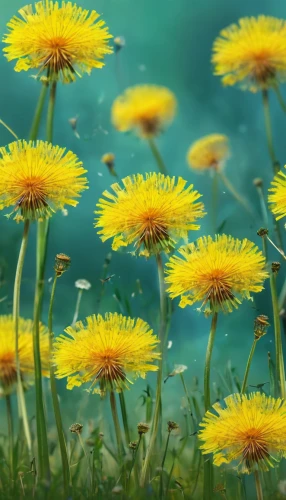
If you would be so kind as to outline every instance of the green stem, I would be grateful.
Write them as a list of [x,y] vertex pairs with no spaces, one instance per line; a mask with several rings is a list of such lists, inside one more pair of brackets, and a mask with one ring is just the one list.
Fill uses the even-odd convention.
[[262,218],[264,227],[267,228],[268,228],[269,224],[268,217],[268,213],[264,195],[262,186],[258,186],[256,187],[259,198],[261,210]]
[[122,460],[122,456],[123,444],[121,432],[118,415],[117,411],[116,402],[114,391],[110,390],[110,403],[112,415],[115,431],[117,443],[118,453],[119,458],[120,462]]
[[[134,453],[132,462],[131,467],[129,472],[128,483],[127,491],[129,491],[130,485],[130,483],[132,471],[134,467],[136,461],[137,453],[139,449],[142,438],[142,434],[140,434],[139,437],[138,443],[136,449]],[[135,478],[137,482],[138,480],[138,479],[135,473]],[[136,483],[136,490],[138,490],[138,486]]]
[[153,138],[149,138],[148,141],[150,148],[158,167],[160,173],[164,175],[168,175],[167,170],[161,155]]
[[237,192],[233,185],[225,175],[222,171],[218,171],[218,174],[223,183],[233,196],[245,209],[251,216],[255,219],[253,212],[247,201]]
[[53,308],[56,286],[58,277],[55,273],[51,294],[48,317],[49,340],[50,354],[50,383],[53,406],[60,448],[62,465],[63,477],[63,482],[65,497],[68,498],[70,494],[69,488],[71,483],[71,478],[69,465],[69,461],[67,451],[65,438],[63,428],[61,415],[56,385],[55,370],[51,359],[52,353],[54,335],[53,332]]
[[50,94],[48,107],[47,116],[46,135],[48,143],[53,141],[53,135],[54,115],[55,105],[56,93],[57,83],[55,80],[51,82]]
[[35,112],[32,125],[30,132],[29,138],[33,141],[37,139],[40,123],[44,105],[47,93],[48,87],[48,82],[43,82],[40,94]]
[[271,357],[271,354],[272,353],[268,352],[268,367],[269,371],[270,389],[270,394],[272,397],[276,397],[277,392],[276,388],[275,371],[275,367],[273,361]]
[[39,476],[43,479],[50,479],[49,457],[48,444],[43,396],[42,381],[41,359],[40,352],[40,321],[42,306],[44,286],[44,275],[46,256],[46,248],[48,225],[46,220],[37,224],[36,281],[36,286],[34,302],[34,319],[33,338],[34,354],[35,376],[36,408],[37,439],[38,449],[38,456]]
[[283,354],[282,346],[281,329],[277,291],[276,280],[276,273],[271,273],[270,279],[270,283],[272,302],[274,322],[275,343],[276,355],[276,381],[279,380],[281,396],[284,400],[286,396],[285,377],[285,372]]
[[246,390],[248,378],[249,373],[252,360],[255,350],[258,339],[256,338],[255,337],[251,348],[247,363],[244,377],[243,382],[241,389],[241,394],[244,394]]
[[168,437],[167,437],[165,449],[161,465],[160,483],[160,485],[159,498],[162,499],[163,497],[163,471],[166,458],[168,447],[171,433],[170,430],[168,433]]
[[270,111],[268,90],[264,89],[263,91],[262,89],[262,95],[264,115],[266,134],[267,143],[269,155],[272,163],[272,167],[275,175],[279,169],[279,164],[276,158],[275,152],[273,144],[273,140],[271,120]]
[[257,500],[263,500],[263,494],[262,487],[258,471],[254,471],[255,482],[256,488]]
[[6,403],[7,417],[8,431],[9,447],[10,469],[11,474],[11,478],[14,478],[14,432],[13,419],[11,401],[11,397],[9,394],[5,396]]
[[121,392],[119,394],[119,398],[121,410],[122,418],[124,429],[126,444],[128,446],[131,440],[130,437],[129,427],[128,423],[128,419],[124,394],[125,393]]
[[191,399],[189,395],[189,394],[185,381],[183,374],[184,373],[180,373],[180,376],[184,390],[188,402],[189,408],[189,413],[192,421],[193,427],[191,430],[191,432],[194,432],[195,430],[195,423],[192,408]]
[[213,233],[216,234],[217,222],[218,202],[218,182],[219,178],[217,168],[213,168],[212,188],[212,216],[212,221]]
[[210,371],[211,359],[214,343],[217,323],[218,313],[214,311],[212,318],[211,326],[208,343],[207,347],[205,364],[204,377],[204,389],[205,407],[205,411],[209,410],[211,406],[210,387]]
[[90,475],[90,484],[92,484],[92,471],[90,465],[89,458],[86,452],[84,444],[80,432],[77,433],[81,447],[84,453],[87,464],[87,467],[89,471]]
[[15,132],[1,119],[0,120],[0,124],[9,131],[12,136],[13,134],[13,137],[17,140],[19,139]]
[[[215,337],[217,323],[218,313],[214,312],[212,317],[211,326],[207,348],[204,375],[204,393],[205,409],[206,413],[210,408],[211,406],[210,383],[210,372],[211,360]],[[204,463],[204,500],[211,500],[213,493],[213,470],[212,465],[211,458],[210,456]]]
[[276,87],[275,85],[274,90],[278,99],[278,101],[283,111],[286,112],[286,104],[280,91],[280,89],[277,85]]
[[77,299],[76,303],[75,310],[73,318],[72,325],[74,325],[77,321],[79,313],[80,305],[82,297],[83,291],[83,289],[79,289],[78,292]]
[[23,422],[25,436],[30,457],[32,454],[32,444],[29,426],[26,406],[24,392],[21,378],[19,354],[19,329],[20,307],[20,294],[22,275],[25,257],[27,248],[30,224],[30,220],[26,220],[24,223],[24,227],[22,241],[19,254],[15,277],[13,299],[13,316],[15,335],[15,355],[16,361],[17,383],[17,388],[18,402]]
[[163,371],[163,364],[164,354],[165,338],[167,323],[168,306],[165,288],[163,263],[161,255],[157,254],[156,258],[157,262],[160,294],[160,321],[159,338],[161,345],[162,353],[159,362],[159,366],[157,378],[156,397],[152,428],[150,440],[141,474],[140,483],[141,487],[145,486],[146,477],[156,440],[161,416],[161,410],[162,406],[161,399],[162,379]]

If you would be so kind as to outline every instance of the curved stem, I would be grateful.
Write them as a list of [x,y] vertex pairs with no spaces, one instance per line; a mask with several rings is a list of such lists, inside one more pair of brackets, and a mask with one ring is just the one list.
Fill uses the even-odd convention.
[[258,471],[254,471],[255,482],[256,488],[257,500],[263,500],[263,492],[261,483]]
[[77,433],[79,440],[80,444],[85,456],[87,462],[87,466],[90,474],[90,483],[92,486],[92,471],[90,465],[89,458],[86,452],[82,437],[81,438],[81,434],[79,432]]
[[58,398],[56,385],[55,370],[51,359],[52,353],[54,335],[53,332],[53,308],[56,286],[58,277],[55,273],[51,294],[48,317],[49,342],[50,352],[50,383],[53,406],[59,442],[61,455],[63,475],[63,482],[65,497],[68,498],[70,494],[69,488],[71,483],[71,478],[65,438],[63,428],[61,415],[59,402]]
[[149,138],[148,141],[150,148],[158,167],[160,173],[166,175],[168,175],[167,170],[162,157],[153,138]]
[[161,255],[157,254],[156,257],[158,270],[160,297],[160,320],[159,339],[161,344],[162,354],[159,362],[159,366],[157,378],[156,397],[152,428],[150,440],[141,474],[140,483],[141,487],[145,485],[146,477],[155,444],[159,427],[159,424],[161,416],[161,409],[162,405],[161,400],[162,378],[163,372],[163,364],[164,356],[165,338],[167,323],[168,306],[165,288],[163,263]]
[[280,384],[281,397],[284,399],[286,398],[285,375],[284,361],[283,356],[282,344],[281,331],[281,326],[279,312],[278,298],[277,294],[276,277],[276,273],[271,273],[270,279],[270,283],[272,302],[274,322],[275,343],[276,355],[276,381],[279,380]]
[[[129,491],[130,485],[130,483],[132,471],[134,467],[136,461],[137,453],[139,449],[142,438],[142,434],[140,434],[139,437],[138,443],[136,449],[134,453],[132,462],[131,467],[129,473],[128,482],[127,491]],[[138,479],[135,473],[135,478],[137,482],[138,480]],[[136,485],[137,490],[138,489],[138,485]]]
[[14,434],[13,417],[12,412],[11,397],[9,394],[5,396],[6,403],[7,417],[8,431],[9,447],[10,469],[11,474],[11,478],[14,478]]
[[0,124],[9,131],[12,136],[13,134],[13,137],[17,140],[19,139],[15,132],[1,119],[0,120]]
[[118,415],[117,411],[116,402],[114,391],[110,390],[110,403],[112,415],[115,431],[116,436],[119,459],[121,462],[122,460],[122,456],[123,444],[121,432]]
[[30,457],[32,453],[32,444],[29,426],[26,406],[23,387],[21,378],[19,354],[19,328],[20,306],[20,294],[22,275],[25,257],[27,248],[30,224],[30,220],[26,220],[24,223],[24,230],[18,260],[15,277],[13,299],[13,316],[15,336],[15,355],[16,361],[17,383],[17,389],[18,401],[24,428],[27,445]]
[[268,90],[264,89],[263,91],[262,89],[262,95],[264,115],[266,134],[268,150],[269,154],[272,164],[274,175],[279,169],[279,163],[277,160],[273,144],[273,140],[271,120],[270,111]]
[[220,177],[225,186],[230,192],[233,196],[245,209],[251,216],[255,219],[253,212],[247,201],[237,192],[233,185],[225,175],[223,172],[219,171],[218,174]]
[[250,353],[248,359],[247,363],[244,377],[243,382],[241,389],[241,394],[245,393],[246,388],[247,386],[247,382],[251,364],[252,360],[255,350],[258,339],[255,338],[252,345]]
[[36,140],[38,135],[39,128],[43,110],[46,97],[48,88],[48,82],[43,82],[42,87],[38,101],[34,116],[32,125],[29,136],[30,140]]
[[281,93],[279,86],[275,86],[274,88],[274,92],[275,92],[282,110],[285,112],[286,112],[286,104]]
[[83,289],[79,289],[78,292],[77,299],[76,303],[75,310],[72,323],[72,326],[76,323],[78,318],[80,305],[82,297],[83,291]]
[[262,186],[258,186],[256,187],[259,198],[261,210],[261,213],[264,227],[267,228],[268,228],[269,223],[268,218],[268,213],[264,195]]
[[211,406],[210,387],[210,371],[211,359],[214,343],[217,323],[218,313],[214,311],[212,318],[211,326],[208,343],[207,347],[205,364],[204,379],[204,389],[205,407],[205,411],[209,410]]

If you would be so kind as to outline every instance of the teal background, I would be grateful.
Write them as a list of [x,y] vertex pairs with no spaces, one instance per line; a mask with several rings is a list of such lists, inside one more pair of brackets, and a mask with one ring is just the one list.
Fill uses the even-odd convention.
[[[230,139],[232,154],[226,166],[226,173],[239,192],[248,197],[257,213],[257,221],[252,223],[248,215],[220,185],[219,223],[225,220],[224,231],[240,238],[247,237],[261,245],[255,231],[261,226],[258,197],[252,182],[256,176],[263,177],[267,188],[272,177],[265,137],[261,95],[241,91],[236,88],[222,88],[219,78],[213,76],[210,60],[212,43],[221,29],[243,16],[265,14],[281,17],[285,15],[284,1],[270,1],[186,0],[88,0],[78,2],[80,6],[100,12],[114,36],[123,35],[127,44],[118,56],[106,56],[106,67],[69,85],[59,85],[57,94],[54,143],[66,147],[76,153],[87,168],[90,187],[83,195],[77,208],[68,208],[68,216],[57,213],[51,222],[46,278],[52,277],[54,255],[63,251],[72,257],[72,267],[58,282],[54,320],[56,335],[72,322],[77,291],[73,285],[77,278],[89,279],[93,288],[83,296],[80,319],[95,312],[104,258],[111,248],[110,242],[102,243],[93,227],[94,209],[99,196],[113,181],[100,159],[103,153],[111,151],[116,155],[116,167],[119,177],[157,169],[146,143],[132,135],[124,135],[114,130],[110,122],[110,108],[115,97],[127,86],[142,83],[153,83],[169,87],[177,95],[178,113],[173,124],[157,141],[170,174],[185,177],[202,194],[206,209],[210,210],[211,179],[206,175],[197,175],[186,166],[186,153],[190,144],[203,135],[216,132],[227,134]],[[130,301],[132,314],[144,318],[157,332],[159,298],[155,262],[113,251],[109,274],[116,275],[107,285],[100,312],[121,310],[113,296],[115,287]],[[220,317],[212,363],[213,379],[218,381],[218,370],[223,371],[229,359],[242,377],[253,338],[253,319],[258,314],[268,314],[272,323],[268,282],[265,292],[256,297],[254,302],[245,303],[230,315]],[[169,364],[182,363],[188,366],[186,377],[189,384],[195,375],[202,379],[204,358],[210,321],[192,307],[179,309],[176,302],[170,333],[173,346],[169,353]],[[0,59],[0,117],[12,127],[20,138],[27,138],[41,84],[30,77],[34,73],[17,73],[2,55]],[[11,313],[13,281],[23,226],[0,216],[0,257],[3,286],[0,290],[0,297],[8,295],[7,300],[0,304],[0,314]],[[22,289],[21,315],[31,317],[34,288],[35,252],[35,227],[32,227]],[[267,351],[273,352],[273,327],[259,343],[248,382],[255,384],[268,380]],[[285,160],[285,136],[286,118],[271,94],[271,105],[277,155],[283,164]],[[178,379],[170,379],[167,386],[168,419],[176,415],[182,394]],[[71,393],[64,390],[65,383],[60,382],[61,393],[68,411],[67,422],[75,420],[81,388]],[[11,0],[0,4],[0,30],[4,35],[6,23],[24,3],[19,0]],[[209,215],[202,220],[201,231],[190,234],[190,240],[211,232],[211,219]],[[145,382],[138,381],[127,396],[130,406],[145,386]],[[80,141],[73,135],[68,119],[77,115]],[[11,135],[0,127],[0,144],[4,145],[11,141]],[[46,320],[50,286],[47,282],[43,319]],[[136,289],[136,279],[140,279],[144,295],[132,294]],[[98,398],[93,396],[88,402],[90,413]],[[155,383],[155,375],[149,375],[148,382]],[[39,137],[45,139],[44,125]],[[272,258],[277,260],[277,254],[273,253]]]

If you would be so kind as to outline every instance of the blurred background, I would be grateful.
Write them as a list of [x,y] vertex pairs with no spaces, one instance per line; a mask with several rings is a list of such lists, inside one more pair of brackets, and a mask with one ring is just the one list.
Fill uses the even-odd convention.
[[[83,293],[79,319],[96,312],[101,286],[100,280],[105,257],[111,250],[110,240],[103,244],[93,226],[95,206],[101,194],[114,180],[99,159],[105,152],[113,152],[116,157],[116,170],[120,178],[139,172],[156,171],[156,165],[146,143],[136,137],[119,133],[110,124],[110,108],[115,97],[127,87],[135,84],[152,83],[169,87],[177,95],[178,111],[174,124],[156,141],[170,174],[185,177],[202,195],[208,212],[211,208],[211,180],[208,175],[199,175],[189,169],[186,162],[187,149],[193,141],[208,133],[222,133],[229,136],[232,154],[226,165],[226,173],[238,191],[248,198],[257,214],[257,221],[253,221],[221,184],[219,191],[219,223],[224,222],[224,232],[240,238],[247,237],[261,246],[261,240],[255,233],[262,224],[257,193],[253,184],[254,177],[262,177],[267,189],[273,176],[266,146],[261,95],[241,91],[236,88],[223,88],[218,77],[213,76],[210,60],[212,44],[221,29],[245,16],[264,14],[283,18],[285,14],[284,0],[242,0],[236,3],[225,0],[117,0],[78,0],[77,4],[88,9],[96,9],[102,16],[113,35],[125,37],[126,45],[119,54],[105,57],[106,66],[72,84],[58,86],[54,135],[54,143],[72,150],[79,156],[88,172],[90,187],[83,195],[77,208],[69,208],[66,216],[59,212],[52,218],[49,244],[46,276],[47,280],[43,320],[46,321],[50,287],[48,280],[53,274],[53,264],[56,253],[63,252],[72,257],[71,269],[59,280],[54,312],[55,334],[61,333],[72,321],[77,295],[74,282],[81,277],[91,282],[93,288]],[[113,252],[108,273],[115,276],[106,284],[99,312],[126,311],[126,299],[132,316],[140,316],[157,330],[159,293],[154,259],[135,258],[124,252]],[[265,291],[230,315],[220,317],[212,363],[213,377],[217,381],[229,361],[242,378],[253,337],[253,320],[257,314],[267,314],[272,319],[269,286],[267,282]],[[171,369],[174,363],[187,364],[186,379],[189,385],[195,375],[202,381],[205,353],[210,323],[194,306],[179,310],[176,300],[169,337],[172,342],[168,362]],[[40,88],[32,73],[17,73],[2,55],[0,59],[0,118],[9,124],[20,138],[27,138]],[[0,305],[0,314],[11,314],[14,272],[23,228],[0,214],[0,266],[1,280],[0,297],[8,297]],[[23,278],[21,316],[31,317],[34,291],[35,261],[35,224],[32,228]],[[248,383],[255,385],[268,380],[267,351],[273,352],[273,326],[258,344]],[[285,140],[286,118],[278,106],[275,96],[271,94],[271,108],[277,156],[283,165],[286,161]],[[59,383],[68,422],[75,421],[79,405],[73,403],[83,396],[82,389],[65,390],[65,380]],[[176,376],[165,385],[168,419],[175,416],[183,394]],[[6,31],[6,24],[24,4],[22,0],[11,0],[0,5],[0,29],[3,35]],[[127,395],[128,406],[135,404],[140,417],[139,395],[146,386],[146,381],[138,381]],[[211,232],[211,214],[202,219],[201,231],[189,235],[191,240]],[[93,415],[98,403],[98,396],[86,396],[84,411]],[[0,145],[5,145],[12,140],[12,136],[1,126]],[[80,139],[76,137],[68,120],[76,117]],[[156,376],[151,374],[147,381],[154,385]],[[45,140],[45,129],[43,125],[39,137]],[[115,297],[117,293],[122,297],[121,305]],[[136,280],[140,280],[141,295]],[[277,261],[278,253],[271,257]],[[28,395],[32,402],[33,391]]]

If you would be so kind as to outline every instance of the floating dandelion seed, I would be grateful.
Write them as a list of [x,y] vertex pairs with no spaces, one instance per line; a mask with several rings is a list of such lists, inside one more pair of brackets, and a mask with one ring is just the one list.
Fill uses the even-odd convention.
[[167,275],[165,280],[169,285],[168,291],[172,299],[181,295],[180,308],[202,301],[200,309],[216,311],[230,312],[240,304],[242,299],[250,299],[250,292],[260,292],[263,288],[263,282],[268,276],[265,267],[265,259],[261,251],[253,243],[246,239],[239,240],[227,235],[216,235],[214,241],[210,236],[199,238],[196,242],[180,248],[179,252],[183,258],[175,256],[171,258],[167,266]]
[[140,137],[147,138],[153,137],[159,134],[173,119],[175,115],[177,106],[176,99],[173,93],[168,88],[152,85],[138,85],[138,86],[127,88],[123,94],[116,98],[112,107],[112,122],[116,129],[122,132],[132,131],[137,133]]
[[11,215],[15,214],[15,219],[41,219],[50,217],[56,210],[61,209],[66,205],[75,206],[79,203],[76,199],[80,196],[80,192],[87,188],[87,179],[81,175],[86,172],[75,154],[57,146],[53,146],[49,143],[41,141],[34,142],[19,141],[11,143],[6,147],[0,148],[0,167],[1,171],[0,182],[0,210],[6,207],[14,207]]
[[169,373],[167,377],[165,378],[164,383],[171,377],[184,373],[184,372],[189,368],[185,365],[179,364],[181,365],[175,365],[173,371]]
[[73,131],[76,138],[80,139],[80,136],[77,130],[77,128],[78,116],[72,118],[71,117],[68,121]]
[[234,462],[239,471],[245,473],[250,473],[258,469],[266,471],[271,467],[276,466],[283,456],[286,456],[286,402],[281,399],[277,399],[258,392],[247,395],[234,394],[226,398],[223,407],[219,402],[213,405],[214,413],[208,410],[200,426],[199,438],[202,442],[201,448],[204,454],[213,453],[214,464],[218,466]]
[[54,344],[54,357],[57,368],[56,374],[58,378],[68,377],[67,389],[71,389],[76,386],[80,386],[87,382],[91,382],[90,390],[94,393],[98,393],[98,389],[93,388],[98,382],[101,390],[121,390],[128,387],[131,381],[127,378],[131,375],[134,379],[138,376],[145,377],[145,373],[149,371],[155,371],[159,368],[152,363],[160,358],[160,353],[154,352],[158,341],[147,323],[139,319],[135,320],[115,313],[109,313],[104,318],[100,315],[87,317],[85,325],[81,322],[76,323],[74,327],[68,327],[65,331],[68,335],[62,335],[57,338]]
[[[16,361],[15,327],[12,315],[2,315],[0,318],[0,383],[1,391],[7,394],[11,393],[16,387],[17,378]],[[33,382],[34,372],[33,337],[33,321],[19,318],[19,353],[20,375],[24,385],[28,385]],[[48,376],[49,372],[49,338],[47,328],[40,324],[40,335],[41,357],[42,371],[43,375]]]
[[31,5],[26,6],[19,11],[21,18],[14,16],[8,24],[9,33],[2,40],[8,45],[3,49],[8,61],[18,59],[15,67],[16,71],[28,70],[32,68],[38,68],[40,73],[46,69],[49,78],[58,79],[68,84],[84,73],[90,73],[93,68],[102,68],[104,64],[103,60],[105,55],[113,53],[112,48],[107,44],[111,37],[103,20],[98,21],[99,15],[96,11],[85,10],[70,2],[56,2],[44,0],[36,3],[34,13]]
[[243,18],[239,20],[238,24],[233,24],[221,31],[220,36],[214,41],[212,61],[214,65],[214,73],[222,77],[222,83],[225,85],[231,85],[239,84],[243,89],[247,89],[254,92],[268,88],[286,80],[286,25],[285,20],[279,19],[272,17],[262,15],[257,17]]
[[193,190],[193,186],[186,187],[186,181],[181,178],[170,177],[154,173],[144,175],[138,174],[123,179],[123,188],[118,184],[112,184],[113,194],[105,191],[97,206],[95,228],[103,228],[99,231],[102,241],[113,238],[112,250],[127,246],[133,243],[136,251],[142,250],[141,254],[146,256],[162,251],[169,252],[180,238],[187,238],[189,230],[199,230],[199,225],[195,224],[196,220],[204,216],[204,205],[197,201],[201,196],[197,191]]
[[101,162],[106,165],[111,175],[116,177],[117,175],[114,167],[115,165],[115,155],[112,153],[105,153],[101,158]]
[[190,167],[196,170],[216,169],[220,169],[223,167],[224,163],[229,156],[229,141],[226,135],[220,134],[212,134],[203,137],[192,144],[187,154],[187,160]]

